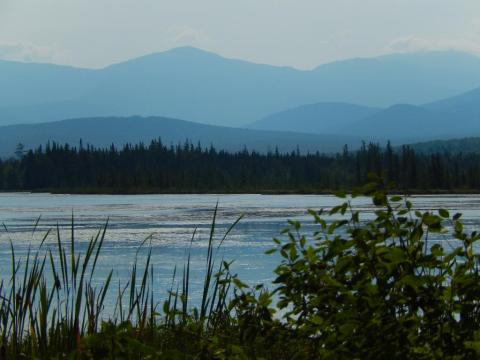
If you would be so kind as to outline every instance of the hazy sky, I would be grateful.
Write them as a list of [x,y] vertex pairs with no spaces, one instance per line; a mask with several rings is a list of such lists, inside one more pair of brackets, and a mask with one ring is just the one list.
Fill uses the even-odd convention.
[[215,52],[224,56],[271,64],[310,68],[322,63],[345,58],[373,56],[393,52],[432,49],[459,49],[480,54],[480,0],[95,0],[0,0],[0,58],[28,61],[52,62],[87,67],[100,67],[127,59],[184,45],[190,45]]

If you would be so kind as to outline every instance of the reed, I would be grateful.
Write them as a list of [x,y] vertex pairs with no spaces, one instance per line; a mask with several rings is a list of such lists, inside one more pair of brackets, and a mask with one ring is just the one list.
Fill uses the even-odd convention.
[[[83,251],[77,246],[74,218],[72,214],[68,240],[63,240],[60,225],[56,225],[56,241],[53,247],[44,246],[50,230],[42,238],[36,251],[30,246],[24,259],[18,259],[13,242],[10,238],[10,252],[11,276],[0,281],[0,358],[49,358],[64,354],[75,354],[79,358],[89,355],[82,345],[86,338],[93,338],[109,329],[132,328],[137,339],[163,331],[175,332],[179,329],[193,326],[200,332],[209,332],[216,323],[214,319],[228,314],[227,301],[231,277],[227,263],[222,259],[216,273],[218,251],[228,235],[242,217],[238,218],[219,240],[215,239],[218,203],[214,210],[209,234],[206,255],[206,267],[202,297],[200,308],[190,308],[190,286],[191,246],[197,234],[196,229],[192,236],[181,275],[181,288],[178,283],[176,267],[173,272],[171,288],[163,302],[163,312],[159,311],[161,300],[154,298],[154,268],[151,262],[152,250],[149,236],[139,244],[127,283],[118,282],[117,290],[112,288],[113,268],[101,284],[94,284],[95,271],[100,258],[108,226],[108,220],[88,241]],[[105,300],[116,296],[113,311],[106,312]],[[146,261],[141,265],[137,254],[147,246]],[[38,229],[39,217],[33,227],[32,236]],[[4,229],[8,234],[8,229],[4,224]]]

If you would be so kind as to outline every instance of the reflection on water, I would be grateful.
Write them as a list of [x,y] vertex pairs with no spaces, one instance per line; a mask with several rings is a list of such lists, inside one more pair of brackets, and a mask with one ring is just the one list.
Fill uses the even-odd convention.
[[[152,257],[155,277],[154,284],[159,300],[163,299],[169,287],[174,266],[182,266],[185,258],[185,250],[189,245],[193,232],[197,227],[197,234],[191,246],[193,297],[198,297],[202,280],[208,235],[215,204],[219,202],[217,233],[219,239],[240,214],[246,215],[225,242],[218,255],[219,259],[235,260],[234,269],[244,281],[250,284],[264,283],[269,284],[274,276],[272,270],[278,262],[278,257],[264,255],[264,251],[272,247],[272,240],[286,225],[286,219],[303,220],[305,234],[314,230],[307,209],[331,208],[342,200],[332,196],[318,195],[65,195],[9,193],[0,195],[0,221],[6,225],[8,232],[4,230],[0,233],[0,270],[4,278],[10,271],[10,259],[9,238],[13,242],[18,257],[24,257],[30,244],[34,249],[48,230],[53,229],[45,243],[46,249],[56,243],[56,227],[58,223],[62,239],[69,242],[72,213],[74,218],[77,247],[81,248],[109,218],[109,225],[95,281],[102,281],[110,269],[114,268],[116,281],[125,281],[132,265],[139,245],[146,237],[151,235]],[[480,226],[480,196],[476,195],[460,196],[416,196],[411,199],[417,208],[423,210],[445,207],[451,211],[464,213],[464,222],[473,230]],[[372,208],[367,198],[353,199],[353,207],[363,211],[365,216],[371,216]],[[144,250],[138,256],[140,264],[145,261],[146,255]],[[36,232],[31,234],[37,217],[41,217]]]

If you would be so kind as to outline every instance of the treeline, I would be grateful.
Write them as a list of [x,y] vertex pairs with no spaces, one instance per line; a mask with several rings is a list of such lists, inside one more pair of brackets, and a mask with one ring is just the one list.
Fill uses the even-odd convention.
[[437,153],[433,154],[417,153],[408,145],[396,150],[389,145],[382,147],[376,144],[363,144],[359,150],[349,151],[347,147],[339,154],[302,154],[298,151],[287,153],[272,152],[265,154],[246,150],[233,153],[199,146],[188,142],[182,145],[168,146],[156,139],[149,144],[126,145],[122,147],[97,148],[86,146],[75,147],[51,143],[33,150],[17,152],[17,157],[0,161],[0,190],[41,190],[109,192],[228,192],[273,191],[294,191],[319,192],[340,189],[350,189],[365,183],[370,173],[378,174],[388,181],[393,181],[399,189],[420,190],[480,190],[480,155],[472,153],[464,154]]

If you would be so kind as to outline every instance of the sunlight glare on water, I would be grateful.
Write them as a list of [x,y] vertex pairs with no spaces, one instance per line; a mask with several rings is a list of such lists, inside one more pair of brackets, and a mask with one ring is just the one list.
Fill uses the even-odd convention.
[[[216,259],[234,260],[233,268],[244,282],[253,285],[260,283],[270,284],[274,277],[273,270],[280,260],[274,255],[265,255],[265,251],[273,246],[272,238],[279,235],[281,230],[286,227],[288,218],[302,221],[304,233],[309,234],[315,230],[307,209],[331,208],[343,201],[332,196],[321,195],[72,195],[33,194],[24,193],[0,193],[0,221],[4,223],[9,232],[3,230],[0,234],[0,270],[5,280],[10,272],[10,238],[14,244],[17,258],[25,257],[29,245],[36,249],[45,233],[52,228],[44,247],[55,246],[56,238],[56,225],[59,224],[61,238],[67,245],[70,239],[72,213],[74,219],[76,244],[79,249],[84,249],[87,242],[109,218],[109,224],[95,279],[99,284],[113,268],[116,282],[126,282],[138,248],[144,239],[151,235],[152,259],[154,270],[154,283],[156,296],[160,302],[164,298],[170,286],[174,267],[182,268],[193,232],[197,227],[197,235],[192,244],[192,295],[194,303],[200,295],[209,231],[215,206],[219,202],[217,221],[216,238],[220,239],[228,228],[241,214],[245,215],[224,243]],[[480,226],[480,195],[463,195],[459,196],[416,196],[411,199],[417,209],[424,210],[446,208],[453,212],[463,212],[465,224],[474,230]],[[372,210],[369,198],[356,198],[352,203],[355,208],[361,210],[366,217],[371,216]],[[144,265],[147,251],[143,249],[138,256],[139,264]],[[32,234],[37,217],[41,217],[36,232]]]

